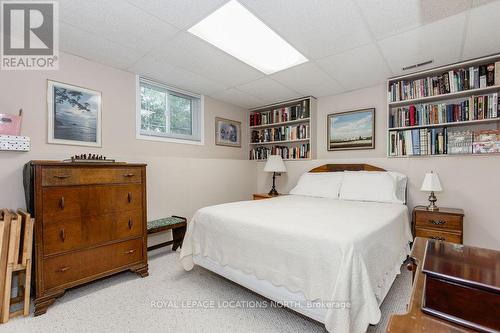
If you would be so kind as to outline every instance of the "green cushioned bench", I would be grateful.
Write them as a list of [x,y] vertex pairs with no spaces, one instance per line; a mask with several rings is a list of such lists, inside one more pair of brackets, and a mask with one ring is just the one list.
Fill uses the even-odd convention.
[[178,247],[182,247],[183,240],[186,230],[187,222],[186,218],[177,216],[170,216],[172,217],[163,218],[147,222],[147,230],[148,234],[153,234],[169,230],[172,230],[173,240],[162,243],[149,247],[147,251],[152,250],[172,244],[172,250],[175,251]]

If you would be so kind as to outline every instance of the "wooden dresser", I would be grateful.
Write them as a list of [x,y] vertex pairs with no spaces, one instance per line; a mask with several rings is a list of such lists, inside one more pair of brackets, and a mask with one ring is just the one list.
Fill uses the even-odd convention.
[[47,161],[31,161],[30,165],[31,191],[31,204],[35,217],[35,264],[36,280],[35,315],[44,314],[52,303],[68,289],[121,271],[130,270],[144,277],[148,275],[147,252],[146,197],[146,164],[108,163],[71,163]]

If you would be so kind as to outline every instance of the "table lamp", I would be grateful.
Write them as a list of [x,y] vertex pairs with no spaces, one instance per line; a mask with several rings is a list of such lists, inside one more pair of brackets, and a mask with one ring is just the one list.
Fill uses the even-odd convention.
[[442,188],[438,175],[434,173],[431,171],[430,173],[426,173],[423,183],[421,187],[421,191],[430,192],[429,199],[428,199],[430,203],[427,207],[427,210],[432,211],[436,211],[440,209],[434,204],[437,200],[436,196],[435,196],[434,192],[438,192],[442,191]]
[[279,195],[275,187],[275,179],[276,173],[287,172],[286,167],[281,156],[279,155],[270,155],[267,160],[264,170],[266,172],[273,172],[273,182],[272,187],[269,193],[267,193],[271,196],[275,196]]

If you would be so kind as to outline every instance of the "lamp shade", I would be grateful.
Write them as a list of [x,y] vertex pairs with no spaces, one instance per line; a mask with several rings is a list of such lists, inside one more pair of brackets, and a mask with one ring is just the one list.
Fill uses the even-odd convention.
[[270,155],[267,160],[264,170],[266,172],[287,172],[286,167],[280,155]]
[[442,188],[438,175],[432,172],[428,173],[426,173],[424,180],[421,187],[421,191],[432,192],[432,191],[437,192],[443,191],[442,190]]

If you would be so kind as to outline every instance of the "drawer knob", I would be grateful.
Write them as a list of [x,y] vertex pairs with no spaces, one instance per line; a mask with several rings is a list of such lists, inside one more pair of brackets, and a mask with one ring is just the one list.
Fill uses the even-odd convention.
[[132,219],[129,219],[128,221],[128,225],[129,229],[132,229],[133,223]]
[[63,229],[61,229],[60,234],[60,238],[62,242],[64,242],[66,237],[65,232],[65,230]]
[[129,174],[125,174],[122,176],[129,178],[133,177],[134,175],[134,173],[127,173]]
[[128,197],[127,195],[128,201],[130,204],[132,200],[132,193],[130,192],[128,192]]
[[54,175],[54,178],[59,179],[65,179],[70,178],[70,175]]
[[65,199],[63,195],[60,199],[60,208],[63,209],[65,208]]
[[132,254],[137,250],[134,249],[133,249],[126,251],[125,254]]
[[56,271],[59,272],[65,272],[69,270],[71,268],[68,266],[64,267],[63,267]]
[[431,236],[430,238],[435,240],[444,241],[445,241],[445,238],[444,237],[436,236]]
[[431,224],[432,223],[434,225],[443,225],[447,222],[443,220],[429,220]]

